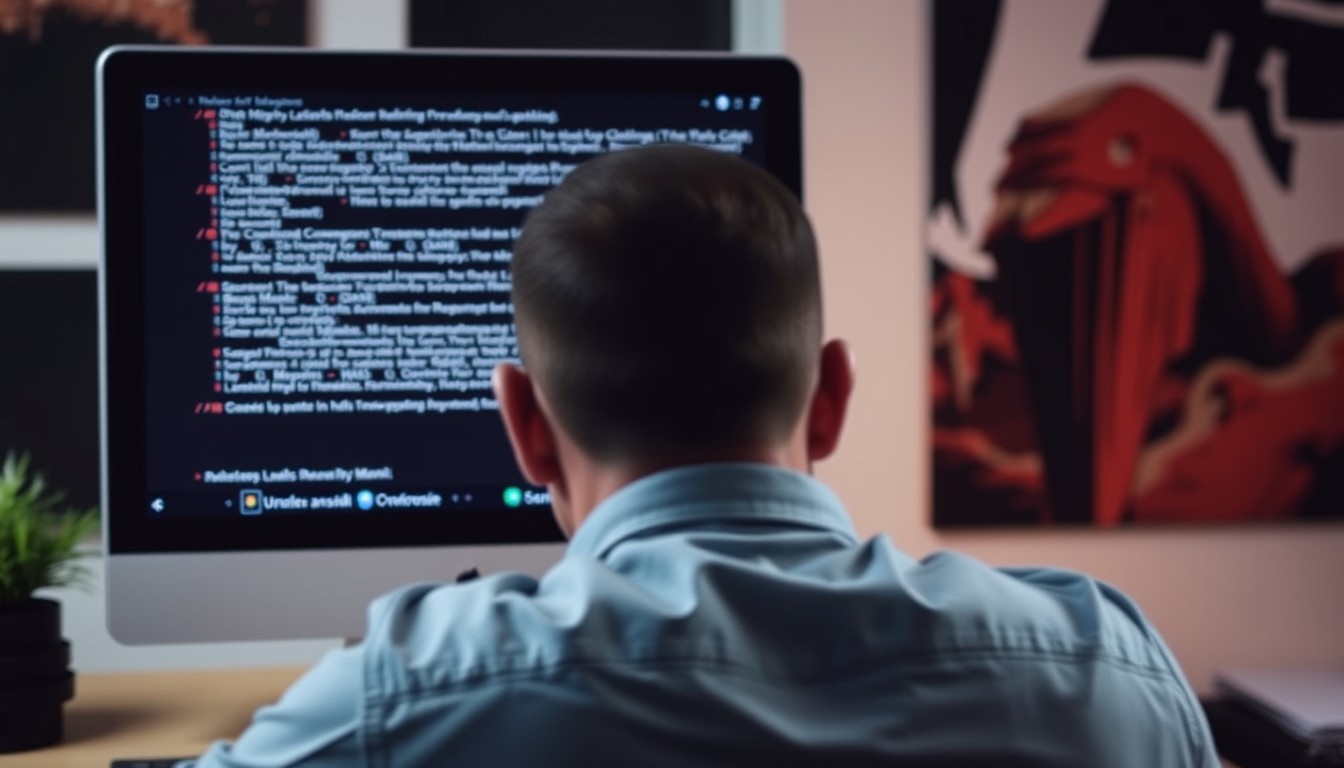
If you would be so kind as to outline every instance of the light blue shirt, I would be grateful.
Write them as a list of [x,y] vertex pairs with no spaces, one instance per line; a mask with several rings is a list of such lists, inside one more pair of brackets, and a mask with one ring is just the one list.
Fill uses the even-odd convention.
[[287,692],[278,704],[261,709],[235,745],[217,744],[199,761],[200,768],[306,766],[730,766],[759,765],[1068,766],[1153,768],[1218,765],[1204,716],[1168,650],[1131,601],[1114,589],[1077,573],[1043,569],[994,569],[961,555],[943,552],[916,562],[881,536],[860,544],[839,501],[823,485],[802,474],[756,465],[710,465],[663,472],[630,484],[599,506],[576,533],[563,560],[539,581],[520,574],[497,574],[462,585],[410,585],[374,602],[364,644],[331,653]]

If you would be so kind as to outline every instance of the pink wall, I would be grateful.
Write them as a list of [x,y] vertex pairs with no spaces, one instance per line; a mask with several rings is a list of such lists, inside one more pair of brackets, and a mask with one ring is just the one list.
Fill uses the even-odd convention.
[[912,0],[786,0],[784,49],[803,69],[806,201],[821,240],[828,334],[849,339],[857,354],[859,379],[846,439],[838,455],[819,467],[819,475],[842,495],[863,534],[885,533],[907,552],[919,557],[937,549],[957,549],[996,564],[1044,564],[1082,570],[1117,585],[1135,598],[1160,630],[1197,688],[1207,690],[1215,669],[1230,665],[1344,662],[1344,525],[1156,530],[1004,532],[939,534],[928,525],[927,469],[925,259],[921,241],[926,171],[926,20],[923,3]]

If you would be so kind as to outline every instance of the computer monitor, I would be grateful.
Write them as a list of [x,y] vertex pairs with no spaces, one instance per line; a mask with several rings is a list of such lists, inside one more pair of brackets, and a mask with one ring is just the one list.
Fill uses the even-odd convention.
[[450,581],[465,570],[543,572],[563,551],[545,489],[527,486],[516,468],[489,388],[491,368],[517,356],[509,293],[510,248],[527,211],[577,163],[595,154],[655,142],[693,142],[747,157],[801,191],[800,90],[797,70],[784,59],[689,55],[541,55],[430,52],[377,53],[133,47],[107,51],[98,64],[99,209],[104,249],[99,274],[102,481],[109,629],[123,643],[359,636],[368,600],[410,580]]

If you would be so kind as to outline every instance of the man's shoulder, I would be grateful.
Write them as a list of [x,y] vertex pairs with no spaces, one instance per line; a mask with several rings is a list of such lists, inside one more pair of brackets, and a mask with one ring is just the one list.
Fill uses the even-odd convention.
[[542,639],[535,600],[539,582],[528,574],[504,572],[461,583],[422,582],[405,585],[375,599],[368,608],[368,630],[363,644],[368,663],[386,665],[389,659],[401,670],[438,669],[440,676],[448,673],[447,667],[454,667],[453,675],[460,676],[492,671],[517,643],[506,642],[505,635],[531,634],[534,641]]
[[966,555],[944,551],[907,563],[901,578],[900,599],[912,606],[912,615],[923,620],[918,642],[929,650],[930,665],[906,665],[892,673],[891,681],[914,673],[931,694],[924,704],[934,721],[948,713],[980,712],[984,718],[1002,718],[1008,710],[1019,736],[1043,737],[1073,731],[1074,735],[1054,743],[1071,745],[1079,754],[1110,755],[1108,764],[1199,765],[1212,753],[1206,728],[1190,687],[1168,648],[1133,600],[1111,585],[1082,573],[1058,568],[994,567]]
[[937,623],[930,627],[931,639],[949,650],[981,650],[1065,658],[1076,656],[1114,662],[1159,675],[1179,675],[1159,637],[1133,600],[1115,587],[1080,572],[1050,567],[994,567],[974,558],[951,551],[940,551],[910,564],[902,576],[902,597],[937,614]]
[[565,665],[589,665],[619,661],[624,638],[650,625],[647,613],[631,609],[627,581],[596,559],[566,557],[540,579],[518,572],[493,573],[465,583],[417,583],[403,586],[372,601],[368,613],[368,630],[362,645],[369,685],[386,690],[464,689],[495,682],[550,676]]

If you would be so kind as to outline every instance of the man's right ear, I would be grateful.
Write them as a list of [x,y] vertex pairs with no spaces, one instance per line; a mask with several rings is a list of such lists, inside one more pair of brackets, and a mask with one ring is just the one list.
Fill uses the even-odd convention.
[[513,363],[499,363],[493,370],[492,385],[517,464],[527,481],[537,486],[548,486],[562,478],[555,435],[546,415],[543,411],[531,378],[525,370]]

